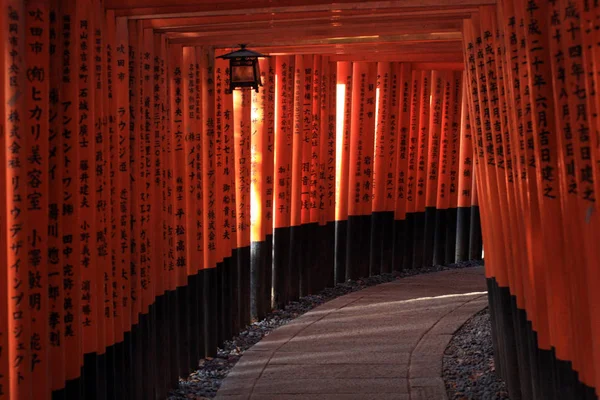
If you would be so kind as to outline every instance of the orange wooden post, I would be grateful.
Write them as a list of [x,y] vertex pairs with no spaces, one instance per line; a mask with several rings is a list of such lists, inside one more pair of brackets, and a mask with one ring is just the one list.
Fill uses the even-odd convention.
[[[114,107],[115,119],[115,145],[117,152],[115,159],[115,168],[116,208],[115,223],[117,231],[115,237],[116,265],[115,277],[117,284],[116,314],[115,329],[117,343],[124,342],[124,332],[129,332],[131,327],[130,270],[130,201],[129,136],[129,76],[127,20],[123,18],[116,18],[113,64],[115,89],[115,103]],[[119,356],[124,361],[126,348],[122,348]]]
[[384,239],[391,237],[391,231],[388,224],[389,216],[386,209],[386,189],[389,161],[390,123],[390,96],[391,92],[390,77],[393,69],[390,62],[378,62],[377,67],[376,100],[375,122],[376,126],[373,160],[373,209],[370,230],[371,241],[370,246],[370,258],[369,262],[371,275],[377,275],[384,271],[390,271],[389,266],[383,267]]
[[[397,140],[397,150],[394,185],[395,187],[393,200],[394,208],[394,239],[393,266],[394,270],[402,269],[407,258],[408,230],[408,207],[409,163],[409,159],[411,144],[411,112],[412,106],[411,89],[413,85],[411,64],[399,63],[395,65],[394,71],[397,81],[397,94],[393,93],[392,102],[391,123],[396,124]],[[395,104],[393,100],[395,96],[397,98]]]
[[337,65],[329,61],[329,57],[323,57],[320,76],[320,96],[319,109],[320,149],[318,171],[318,186],[319,190],[317,206],[320,210],[319,219],[319,229],[322,233],[320,238],[321,242],[320,258],[319,283],[318,289],[334,286],[335,244],[335,197],[336,129],[335,119],[336,113],[336,95],[337,77],[336,73]]
[[[140,167],[136,162],[139,157],[140,127],[139,122],[141,118],[139,107],[140,97],[140,62],[139,57],[141,36],[140,31],[141,26],[137,21],[129,20],[127,24],[128,34],[128,63],[129,77],[128,81],[129,95],[129,113],[130,119],[128,140],[129,144],[129,166],[131,175],[136,178],[130,181],[129,189],[132,194],[129,201],[130,207],[129,241],[130,245],[130,282],[132,337],[132,351],[137,345],[138,336],[134,326],[138,325],[141,308],[139,269],[139,245],[138,241],[141,233],[140,196],[143,181],[139,175]],[[132,361],[131,372],[136,369],[135,361]]]
[[274,215],[273,260],[273,304],[276,309],[282,306],[288,301],[287,282],[289,278],[287,271],[289,259],[290,233],[290,194],[292,143],[293,127],[292,123],[293,113],[293,93],[288,89],[293,88],[292,83],[294,79],[293,66],[291,69],[292,57],[288,56],[277,56],[275,60],[276,64],[275,99],[275,111],[274,182],[274,201],[273,205]]
[[[210,296],[214,299],[215,325],[215,331],[217,343],[221,343],[224,338],[224,327],[222,318],[224,305],[223,300],[223,283],[224,261],[229,240],[222,236],[221,230],[225,219],[223,207],[221,205],[224,193],[224,185],[227,181],[225,174],[225,170],[226,156],[224,150],[224,136],[225,117],[229,108],[231,113],[231,105],[226,103],[231,96],[226,95],[225,91],[228,87],[227,71],[228,63],[226,60],[216,58],[215,63],[214,77],[215,83],[215,109],[214,113],[215,139],[214,146],[215,168],[215,197],[217,201],[215,205],[215,213],[214,217],[215,225],[215,235],[214,239],[216,248],[216,258],[215,269],[210,271],[211,288],[211,292]],[[220,53],[215,52],[215,56]]]
[[[301,215],[299,232],[300,236],[296,243],[299,261],[299,295],[302,296],[309,294],[309,280],[311,275],[309,268],[311,264],[309,248],[310,239],[310,223],[311,219],[310,210],[310,168],[311,152],[312,148],[310,139],[312,124],[312,100],[313,62],[314,55],[303,55],[301,76],[303,85],[300,111],[301,147],[301,169],[299,185],[300,185],[300,199]],[[298,62],[295,69],[298,73]]]
[[[556,350],[556,356],[561,359],[570,359],[572,354],[573,338],[570,325],[563,322],[571,318],[568,301],[570,297],[566,285],[568,278],[562,268],[565,264],[564,258],[563,217],[560,207],[559,188],[556,181],[558,172],[557,138],[549,136],[548,141],[542,139],[546,131],[555,132],[555,121],[547,116],[552,114],[552,105],[544,103],[548,108],[542,109],[542,99],[552,97],[551,77],[550,70],[537,64],[530,63],[528,67],[531,81],[531,92],[533,100],[532,109],[536,110],[533,116],[533,124],[536,165],[536,177],[539,190],[539,198],[543,236],[546,249],[545,253],[547,262],[556,266],[554,272],[547,275],[548,288],[551,294],[548,299],[550,338]],[[539,46],[538,40],[543,37],[551,37],[550,30],[543,14],[544,10],[537,10],[530,12],[524,12],[525,23],[530,24],[532,19],[539,21],[539,30],[526,36],[526,49],[535,52],[528,55],[531,61],[536,56],[541,59],[549,60],[551,56],[548,46]]]
[[[600,4],[595,3],[586,7],[581,7],[583,2],[578,2],[581,14],[581,28],[583,55],[583,64],[587,71],[596,71],[600,69],[598,62],[600,58],[600,48],[596,40],[595,29],[596,25],[593,21],[598,19],[600,15]],[[588,79],[584,79],[586,91],[586,96],[588,111],[587,115],[591,126],[590,132],[597,135],[600,131],[600,120],[598,113],[600,107],[597,103],[597,82],[588,75]],[[598,304],[599,299],[595,284],[600,278],[597,269],[588,262],[586,270],[589,285],[588,294],[591,304]],[[595,339],[592,344],[595,374],[594,383],[597,394],[600,386],[600,343]],[[600,191],[600,172],[598,168],[600,156],[597,150],[590,153],[592,164],[597,166],[593,170],[593,175],[595,186],[594,191],[597,196]],[[593,338],[597,338],[600,331],[600,319],[596,313],[591,313],[591,326]],[[585,238],[598,237],[598,223],[592,223],[585,224],[586,229]],[[598,258],[598,248],[587,240],[588,254],[595,249],[596,255],[590,260]],[[589,204],[588,209],[593,208]]]
[[384,175],[383,179],[385,203],[384,207],[386,215],[383,230],[384,234],[383,238],[382,257],[382,272],[389,273],[396,269],[394,262],[395,243],[394,239],[395,225],[395,199],[397,179],[398,151],[400,143],[400,124],[399,120],[400,114],[401,84],[402,76],[400,63],[394,62],[390,66],[389,76],[388,80],[389,92],[387,99],[389,109],[388,114],[388,137],[387,144],[384,149],[386,153],[386,164],[384,168]]
[[[482,17],[481,33],[487,49],[491,48],[496,49],[497,57],[487,50],[485,55],[486,65],[481,69],[490,75],[489,82],[485,83],[487,98],[490,103],[484,104],[488,106],[488,111],[491,117],[490,124],[485,126],[486,132],[485,138],[488,146],[493,145],[492,160],[496,174],[498,195],[501,209],[500,217],[502,225],[502,235],[499,240],[504,248],[502,264],[513,258],[514,254],[518,254],[518,240],[514,220],[515,213],[514,190],[512,175],[512,168],[510,162],[510,147],[507,151],[507,122],[505,101],[506,95],[502,77],[502,51],[496,44],[495,35],[497,23],[491,8],[485,8]],[[518,278],[516,266],[509,262],[506,266],[508,281],[512,293],[518,298],[519,303],[522,299],[522,281]],[[511,237],[515,237],[515,244],[511,243]]]
[[[250,272],[251,294],[251,318],[261,320],[266,314],[267,302],[265,288],[265,275],[267,250],[265,240],[266,233],[264,216],[265,196],[264,188],[265,184],[264,170],[266,150],[266,131],[265,106],[266,98],[264,86],[259,92],[254,91],[249,94],[251,98],[251,116],[250,139],[251,143],[250,166],[250,197],[251,249]],[[264,60],[261,67],[265,66]],[[261,73],[265,71],[261,68]]]
[[[138,116],[135,120],[139,130],[135,147],[136,155],[132,160],[133,164],[138,166],[137,175],[140,182],[135,194],[138,199],[139,227],[139,235],[135,242],[139,261],[137,282],[138,292],[138,308],[140,315],[137,329],[138,345],[135,349],[135,362],[141,364],[136,370],[135,391],[139,397],[147,397],[157,389],[157,382],[153,366],[156,361],[155,354],[151,349],[153,349],[152,339],[154,328],[150,306],[154,301],[152,266],[152,233],[154,229],[152,222],[152,183],[151,170],[152,166],[151,133],[151,117],[153,84],[152,77],[152,54],[153,36],[151,31],[143,28],[140,22],[137,27],[137,79],[139,83],[139,94],[136,105]],[[144,384],[144,377],[151,377],[151,384]]]
[[[524,43],[525,29],[511,22],[512,17],[522,19],[514,10],[512,2],[503,3],[504,19],[503,25],[508,27],[508,39],[510,52],[506,51],[507,65],[509,56],[511,67],[507,69],[509,80],[514,83],[513,88],[514,105],[516,112],[516,118],[515,122],[518,132],[519,152],[518,156],[521,185],[522,206],[524,211],[525,233],[525,241],[527,252],[528,273],[531,277],[532,293],[531,302],[527,310],[534,330],[538,331],[539,348],[547,348],[549,342],[547,312],[544,308],[546,303],[546,285],[544,275],[546,271],[543,258],[536,255],[542,252],[542,238],[534,233],[540,230],[541,219],[538,200],[538,187],[535,178],[535,160],[533,154],[534,146],[532,124],[532,114],[525,111],[531,108],[530,82],[528,78],[528,68],[519,68],[519,64],[529,62],[527,53],[519,49],[519,43]],[[513,54],[518,54],[513,61]]]
[[[203,47],[201,57],[202,89],[202,114],[204,118],[202,125],[203,189],[203,224],[205,228],[204,235],[204,267],[205,271],[203,279],[203,303],[204,319],[215,320],[215,305],[211,293],[214,289],[211,278],[216,264],[217,254],[215,241],[217,233],[216,228],[216,181],[215,176],[216,170],[215,155],[215,123],[214,119],[215,105],[214,60],[214,50]],[[204,341],[205,356],[214,356],[216,352],[217,341],[216,334],[216,324],[204,324]]]
[[[251,147],[251,94],[249,90],[237,90],[233,92],[234,137],[235,151],[236,201],[237,233],[238,248],[250,248],[250,182],[251,172],[250,167]],[[243,264],[247,269],[250,265],[250,258]]]
[[[440,138],[442,129],[442,121],[443,115],[445,86],[448,79],[448,74],[438,71],[433,71],[431,78],[431,98],[430,102],[431,106],[429,123],[429,140],[427,148],[427,159],[425,167],[425,178],[424,187],[425,195],[423,257],[423,265],[427,267],[433,265],[435,237],[436,229],[446,231],[445,221],[445,217],[443,226],[436,226],[437,214],[438,185],[439,171]],[[441,209],[440,214],[445,213]]]
[[460,140],[461,114],[461,101],[464,96],[462,76],[462,71],[454,71],[451,77],[453,81],[452,112],[451,124],[452,128],[449,146],[449,199],[446,235],[446,242],[445,257],[446,263],[451,263],[456,262],[458,197],[459,195],[458,188],[458,176],[459,162]]
[[142,225],[144,218],[142,204],[146,185],[142,174],[143,164],[143,156],[140,150],[143,140],[141,136],[144,128],[141,122],[145,118],[142,110],[143,100],[142,69],[141,69],[143,46],[143,31],[141,21],[128,20],[129,44],[128,50],[129,60],[129,106],[130,114],[129,137],[129,161],[130,175],[135,178],[130,181],[130,189],[131,193],[130,204],[131,209],[130,216],[130,286],[132,328],[131,326],[129,365],[126,365],[128,386],[133,396],[142,397],[144,393],[143,376],[142,370],[144,365],[143,354],[143,336],[141,319],[143,311],[143,298],[141,280],[141,271]]
[[[456,257],[457,261],[464,261],[469,259],[469,235],[472,215],[471,214],[471,201],[473,194],[473,167],[474,163],[473,158],[473,147],[470,117],[468,112],[467,99],[467,93],[463,92],[462,100],[460,98],[461,106],[460,135],[460,145],[458,177],[457,229]],[[462,84],[466,86],[466,82]]]
[[184,364],[188,370],[193,370],[198,363],[197,338],[198,327],[197,292],[196,275],[198,270],[197,261],[197,254],[194,235],[197,217],[195,208],[196,176],[198,157],[197,140],[201,137],[197,133],[196,114],[196,57],[195,48],[186,46],[182,48],[181,69],[181,101],[183,148],[181,158],[183,178],[183,192],[185,212],[185,231],[182,239],[185,243],[186,275],[185,289],[182,291],[187,310],[185,310],[185,322],[188,326],[189,341],[182,354],[185,359]]
[[[410,101],[410,128],[407,137],[407,168],[406,179],[405,202],[400,198],[401,190],[398,191],[397,204],[397,213],[401,218],[402,214],[402,203],[405,203],[406,227],[406,242],[404,247],[405,251],[403,259],[403,269],[413,268],[414,258],[415,235],[414,235],[416,219],[417,165],[419,146],[419,123],[421,107],[420,95],[422,83],[421,76],[421,71],[412,70],[410,80],[411,84]],[[400,161],[398,165],[402,165]]]
[[[8,266],[10,250],[9,245],[9,224],[7,203],[9,203],[7,180],[8,161],[9,157],[8,142],[6,135],[0,135],[0,163],[3,169],[0,175],[0,188],[7,194],[0,197],[0,205],[2,225],[0,232],[0,264]],[[11,367],[9,351],[9,322],[11,317],[9,313],[10,299],[3,295],[0,302],[0,398],[5,399],[9,398],[11,387]],[[50,355],[52,359],[51,368],[57,368],[62,372],[62,365],[60,356],[63,349],[51,346]],[[6,132],[9,125],[7,121],[7,108],[5,102],[0,101],[0,132]],[[0,95],[5,96],[10,86],[6,71],[0,74]],[[3,39],[0,43],[0,63],[8,66],[6,50],[7,42]],[[8,273],[2,273],[0,277],[0,290],[4,293],[9,293]],[[64,382],[59,372],[54,372],[52,376],[52,389],[60,387]],[[4,32],[8,26],[8,13],[3,13],[0,17],[0,27]],[[52,312],[59,307],[58,299],[49,298],[49,307]],[[49,233],[49,245],[58,245],[58,239]],[[49,273],[53,274],[59,269],[51,262],[49,268]],[[48,202],[58,201],[58,193],[51,194]],[[8,6],[4,0],[0,4],[3,10],[7,10]],[[54,78],[51,82],[51,88],[55,88],[58,81]],[[50,139],[50,147],[56,146],[56,140]],[[48,279],[50,286],[60,279]],[[51,104],[50,113],[55,111],[56,104]],[[49,166],[51,169],[55,162],[49,159]],[[50,218],[51,225],[58,218],[58,214],[55,218]],[[50,182],[54,183],[55,176],[50,175]],[[51,129],[56,129],[55,124],[51,124]]]
[[[93,36],[95,24],[91,17],[92,3],[88,1],[77,2],[77,15],[76,24],[77,28],[76,53],[79,58],[79,65],[77,77],[78,93],[77,103],[79,112],[77,128],[77,150],[79,157],[77,176],[79,200],[77,205],[78,211],[78,236],[80,248],[80,259],[78,264],[82,270],[80,293],[81,304],[80,308],[82,328],[84,366],[95,363],[95,354],[98,349],[97,326],[99,316],[98,311],[98,295],[97,276],[98,260],[94,250],[96,233],[93,231],[97,221],[96,210],[96,179],[94,171],[94,163],[96,155],[96,141],[94,137],[95,105],[94,87],[93,83],[94,59],[91,53],[93,46]],[[89,390],[96,391],[91,382],[95,385],[97,370],[87,370],[83,382],[85,394]]]
[[366,117],[365,106],[365,98],[368,88],[367,78],[369,66],[366,62],[353,63],[352,80],[352,97],[350,133],[349,166],[347,239],[346,262],[346,279],[358,279],[363,271],[361,268],[363,257],[358,253],[363,252],[361,238],[361,216],[366,207],[363,207],[364,182],[363,169],[364,155],[368,150],[366,143],[364,121]]
[[[235,172],[234,167],[235,151],[231,151],[234,143],[233,130],[234,123],[233,104],[233,96],[229,93],[222,93],[222,110],[216,109],[217,136],[216,143],[217,169],[217,180],[219,178],[218,195],[222,203],[227,203],[232,195],[235,184]],[[218,298],[220,306],[218,315],[228,315],[232,312],[233,288],[231,280],[232,276],[231,272],[233,261],[231,257],[233,247],[237,245],[237,236],[234,242],[233,233],[229,231],[234,213],[227,207],[219,206],[220,211],[217,215],[218,219],[222,252],[220,256],[220,268],[217,272],[219,284],[221,288]],[[222,317],[221,321],[220,342],[231,335],[231,318]],[[220,70],[224,75],[223,88],[229,87],[229,76],[225,74],[229,70],[225,67]],[[244,264],[246,269],[249,274],[249,264]],[[248,222],[248,231],[251,226]]]
[[420,113],[418,119],[418,145],[415,176],[414,202],[414,227],[413,268],[420,268],[425,265],[423,258],[425,250],[424,246],[425,224],[426,191],[427,171],[427,165],[429,142],[429,133],[430,101],[432,82],[432,71],[421,71],[420,82],[421,82],[418,100],[420,104]]
[[50,71],[49,58],[49,8],[47,2],[29,2],[26,6],[23,20],[25,28],[23,67],[21,74],[26,73],[27,79],[24,87],[27,94],[23,99],[25,108],[21,116],[24,126],[21,134],[15,132],[11,137],[21,137],[21,172],[20,183],[23,195],[21,203],[18,207],[24,218],[20,229],[26,239],[22,242],[21,255],[24,261],[17,268],[27,272],[28,279],[23,279],[23,286],[27,285],[28,291],[24,298],[20,300],[23,307],[22,318],[31,320],[30,331],[22,339],[30,353],[23,361],[30,375],[23,383],[31,388],[31,398],[50,399],[48,374],[49,370],[48,327],[46,320],[48,313],[48,263],[47,252],[48,236],[47,232],[48,220],[48,192],[49,188],[48,153],[49,104],[46,102],[49,97],[49,75]]
[[[29,304],[28,272],[29,266],[27,260],[28,225],[25,219],[27,191],[27,156],[26,152],[27,144],[20,136],[20,132],[25,132],[27,128],[25,117],[22,121],[19,115],[27,115],[26,105],[23,98],[10,104],[3,100],[4,107],[3,124],[6,131],[12,133],[12,137],[4,135],[6,148],[6,190],[7,262],[8,269],[7,274],[9,285],[8,298],[8,347],[5,351],[10,360],[9,385],[5,390],[11,397],[27,399],[31,399],[31,350],[28,345],[31,338],[31,328],[28,316]],[[25,75],[21,73],[26,67],[24,62],[27,56],[25,39],[26,19],[26,9],[20,1],[4,1],[3,14],[3,27],[8,34],[3,37],[3,45],[4,60],[8,68],[3,74],[5,84],[3,95],[7,98],[15,98],[21,87],[25,87]],[[10,282],[23,282],[19,285],[10,284]]]
[[[563,2],[557,2],[551,9],[555,16],[560,16],[560,21],[556,18],[551,18],[549,32],[562,34],[563,38],[559,41],[553,37],[549,42],[550,54],[561,52],[565,57],[552,57],[552,75],[554,79],[554,98],[555,110],[563,110],[555,114],[557,132],[560,182],[562,210],[566,218],[594,223],[589,213],[594,206],[595,197],[591,144],[588,102],[577,90],[585,88],[583,52],[578,50],[583,43],[580,31],[571,31],[571,24],[580,24],[579,13],[573,15],[570,10],[577,12],[583,10],[576,4],[567,5]],[[579,379],[589,386],[593,386],[595,377],[593,357],[588,356],[593,345],[587,289],[587,275],[585,269],[567,269],[565,265],[564,274],[568,276],[572,295],[570,307],[572,311],[574,334],[578,339],[573,348],[573,369],[579,373]],[[564,223],[566,248],[573,254],[568,258],[578,265],[586,265],[585,259],[596,258],[596,245],[585,244],[590,241],[578,224]],[[568,74],[563,73],[567,68],[572,72]],[[573,128],[577,133],[573,135]]]
[[[361,243],[361,247],[365,249],[370,249],[371,235],[370,228],[372,223],[373,203],[373,184],[375,145],[376,115],[376,109],[377,95],[376,91],[377,81],[377,63],[367,63],[365,93],[360,92],[361,101],[364,101],[364,115],[363,120],[360,120],[359,131],[361,133],[363,150],[359,149],[359,157],[362,157],[361,161],[362,174],[361,205],[360,212],[361,218],[360,223]],[[368,276],[370,273],[370,251],[363,251],[360,255],[361,276]]]
[[436,220],[435,222],[433,262],[434,265],[443,265],[447,263],[446,256],[446,246],[450,245],[446,240],[450,240],[449,229],[449,223],[450,187],[450,162],[452,147],[452,141],[453,117],[452,110],[457,101],[454,89],[455,84],[451,73],[446,73],[446,78],[444,82],[441,97],[439,149],[439,157],[437,177],[437,194],[435,210]]
[[274,185],[275,141],[275,101],[276,61],[274,57],[267,60],[261,60],[261,72],[263,76],[263,90],[266,96],[264,113],[266,121],[265,132],[264,175],[265,183],[263,187],[264,215],[264,231],[266,246],[266,265],[265,276],[263,286],[264,286],[267,311],[272,310],[274,302],[273,294],[273,242],[274,222],[273,218],[274,208],[273,202],[274,198]]
[[[63,314],[64,300],[61,288],[63,284],[61,263],[63,255],[60,250],[62,245],[60,205],[62,200],[62,194],[61,190],[63,173],[59,156],[60,152],[60,137],[62,133],[62,120],[60,98],[60,93],[62,82],[62,62],[49,62],[49,137],[48,180],[49,184],[48,217],[48,316],[49,372],[50,390],[57,391],[65,387],[65,350],[64,341],[61,337],[64,324]],[[62,13],[58,8],[58,2],[52,2],[50,8],[49,23],[49,41],[50,47],[55,49],[54,53],[50,50],[50,57],[62,54],[63,44],[60,38]],[[8,379],[3,384],[4,390],[0,389],[0,393],[8,394]],[[2,172],[0,186],[6,188],[6,176]],[[8,378],[8,370],[3,370],[0,374]],[[6,200],[3,195],[3,211],[6,207]],[[0,345],[6,350],[8,342]],[[6,165],[6,157],[0,164]],[[8,246],[1,238],[2,246]],[[5,323],[7,316],[0,319]],[[8,265],[4,257],[2,263]],[[9,305],[4,305],[0,304],[1,308]],[[7,253],[0,253],[5,257]],[[0,361],[0,368],[2,368],[2,361]],[[0,93],[5,94],[4,89]],[[6,341],[8,336],[4,334]]]
[[225,117],[232,112],[231,96],[224,93],[228,87],[228,78],[227,74],[228,62],[223,59],[215,59],[215,66],[215,143],[214,151],[215,161],[215,175],[216,185],[215,196],[217,200],[215,207],[215,214],[216,234],[215,238],[216,252],[217,256],[215,269],[211,273],[213,274],[212,281],[215,303],[216,331],[217,343],[221,343],[224,338],[224,321],[223,317],[224,313],[224,287],[223,283],[225,258],[228,251],[229,239],[225,238],[222,232],[223,223],[225,222],[224,210],[221,204],[224,194],[224,185],[228,183],[228,178],[225,174],[226,170],[225,138],[224,129],[226,124]]
[[336,84],[336,148],[335,183],[336,187],[335,202],[335,219],[336,223],[335,232],[335,256],[334,279],[336,283],[344,282],[346,278],[347,226],[349,195],[349,177],[351,120],[352,111],[352,72],[353,68],[351,62],[338,62],[336,68],[337,79]]
[[293,122],[293,136],[291,176],[290,221],[290,273],[288,276],[290,288],[289,290],[290,300],[295,300],[299,297],[300,279],[300,275],[302,264],[294,254],[300,249],[299,242],[302,238],[302,230],[300,227],[302,223],[302,173],[304,138],[303,136],[304,132],[303,108],[304,102],[304,67],[305,65],[303,56],[295,56],[294,69],[294,83]]
[[[319,198],[321,191],[319,187],[319,174],[321,139],[320,113],[322,56],[316,55],[312,58],[312,65],[310,87],[310,106],[306,107],[310,110],[310,120],[306,138],[309,145],[304,167],[307,168],[308,178],[308,198],[309,220],[304,232],[308,239],[306,242],[310,248],[315,250],[306,251],[307,293],[312,294],[320,290],[319,274],[324,267],[325,258],[319,259],[318,254],[324,255],[321,250],[317,250],[323,243],[323,229],[319,227],[320,215],[324,212],[319,203]],[[307,110],[305,117],[309,115]]]

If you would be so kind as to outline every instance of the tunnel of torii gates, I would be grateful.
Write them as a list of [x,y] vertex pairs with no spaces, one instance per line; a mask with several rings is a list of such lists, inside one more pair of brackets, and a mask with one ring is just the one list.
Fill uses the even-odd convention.
[[[161,399],[204,358],[216,355],[217,346],[272,309],[347,279],[480,258],[484,241],[497,370],[507,382],[512,399],[593,399],[600,384],[600,321],[599,214],[596,207],[600,168],[598,101],[595,86],[600,69],[600,3],[592,0],[490,0],[368,1],[284,0],[280,1],[0,0],[0,85],[3,100],[0,104],[0,224],[0,399]],[[214,58],[235,48],[240,42],[271,56],[260,60],[263,85],[258,92],[245,89],[228,94],[228,61]]]

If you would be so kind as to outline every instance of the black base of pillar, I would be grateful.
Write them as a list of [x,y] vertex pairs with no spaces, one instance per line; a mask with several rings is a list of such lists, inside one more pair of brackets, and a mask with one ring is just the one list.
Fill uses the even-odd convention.
[[348,224],[346,220],[345,220],[335,222],[335,254],[334,279],[336,284],[345,282],[346,278],[346,272],[347,238],[348,231],[347,226]]
[[237,255],[237,266],[239,285],[239,298],[240,326],[243,330],[251,321],[250,301],[251,297],[251,273],[250,269],[251,257],[251,249],[249,245],[241,248],[236,249]]
[[456,244],[456,262],[464,261],[469,259],[469,246],[471,223],[471,207],[459,207],[457,210],[457,226],[456,233],[457,231]]
[[434,257],[434,242],[435,242],[437,210],[435,207],[426,207],[424,215],[424,221],[423,244],[423,257],[422,266],[427,267],[434,265],[433,261]]
[[500,287],[492,277],[488,282],[488,293],[493,331],[496,369],[499,375],[506,381],[511,399],[562,400],[598,400],[594,388],[587,386],[579,381],[578,374],[573,370],[570,362],[557,359],[555,352],[551,350],[543,350],[538,348],[536,332],[532,330],[531,325],[524,310],[517,308],[516,300],[510,293],[508,288]]
[[379,212],[374,212],[371,217],[370,236],[370,247],[369,251],[370,255],[369,266],[369,276],[379,275],[381,272],[383,249],[383,227],[385,219],[385,213]]
[[264,303],[265,307],[265,315],[270,312],[273,308],[272,290],[273,276],[273,235],[271,234],[266,236],[265,245],[266,256],[265,267],[265,274],[263,282],[263,294],[265,301]]
[[288,281],[288,265],[290,257],[290,228],[274,228],[273,243],[273,276],[272,281],[274,293],[273,294],[273,307],[277,309],[282,309],[289,300]]
[[478,206],[472,206],[471,209],[470,230],[469,244],[469,259],[473,260],[482,258],[483,243],[482,236],[480,216],[480,210]]
[[425,238],[424,236],[425,232],[425,212],[414,212],[413,215],[413,233],[414,237],[413,244],[413,258],[412,269],[420,269],[423,265],[423,261]]
[[393,241],[392,264],[392,271],[399,271],[403,270],[404,266],[404,262],[406,255],[406,242],[407,244],[406,229],[407,223],[405,219],[403,220],[393,220]]
[[380,228],[383,231],[382,244],[381,269],[381,273],[391,273],[393,269],[394,236],[394,212],[383,212],[382,225]]
[[445,259],[445,263],[447,264],[456,262],[456,249],[457,227],[457,208],[451,208],[447,210],[446,240]]
[[203,313],[206,321],[213,321],[213,323],[204,324],[204,352],[206,357],[215,357],[216,355],[218,342],[217,317],[216,286],[216,280],[217,273],[216,268],[209,268],[202,271],[204,275],[203,284],[203,297],[202,295]]
[[348,216],[347,225],[346,258],[346,273],[345,280],[357,280],[361,275],[361,254],[366,250],[362,248],[361,235],[361,216]]
[[413,266],[415,239],[414,235],[415,223],[415,213],[407,213],[405,222],[405,235],[403,265],[402,270],[411,269]]
[[435,230],[434,250],[433,265],[442,265],[446,264],[446,251],[447,231],[446,227],[447,223],[447,219],[448,209],[437,209],[436,213]]
[[303,265],[303,245],[302,247],[303,239],[303,231],[302,226],[292,226],[290,229],[290,245],[289,252],[288,271],[287,275],[289,278],[288,283],[287,281],[289,297],[288,301],[295,301],[299,299],[300,291],[300,276]]
[[260,320],[264,318],[266,314],[266,303],[264,284],[266,277],[266,264],[267,248],[265,240],[260,242],[251,242],[251,262],[250,266],[251,270],[251,285],[250,308],[250,312],[252,320]]

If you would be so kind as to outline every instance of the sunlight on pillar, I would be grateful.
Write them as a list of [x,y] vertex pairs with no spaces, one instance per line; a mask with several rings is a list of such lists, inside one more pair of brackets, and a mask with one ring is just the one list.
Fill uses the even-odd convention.
[[336,175],[335,182],[336,192],[335,197],[336,201],[335,210],[336,221],[340,218],[339,212],[340,202],[340,186],[341,178],[340,174],[342,170],[341,166],[342,160],[344,128],[345,99],[346,85],[338,83],[336,87]]
[[379,153],[380,149],[378,149],[376,145],[378,138],[378,134],[379,116],[378,118],[379,110],[379,100],[380,88],[378,87],[377,86],[376,91],[375,118],[375,128],[374,143],[375,153]]
[[261,241],[262,206],[263,201],[262,197],[263,173],[262,164],[263,166],[263,154],[264,150],[263,141],[263,124],[264,110],[260,101],[260,93],[252,93],[251,112],[251,133],[250,137],[251,143],[251,176],[250,211],[251,231],[253,241]]

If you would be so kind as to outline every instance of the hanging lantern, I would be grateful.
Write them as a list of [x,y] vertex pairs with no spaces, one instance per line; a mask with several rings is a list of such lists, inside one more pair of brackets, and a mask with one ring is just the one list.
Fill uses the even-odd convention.
[[222,55],[216,58],[228,59],[230,61],[229,74],[230,87],[227,93],[229,93],[238,88],[254,88],[258,93],[258,88],[262,85],[258,59],[263,58],[268,56],[246,49],[246,44],[240,44],[241,49],[233,52]]

